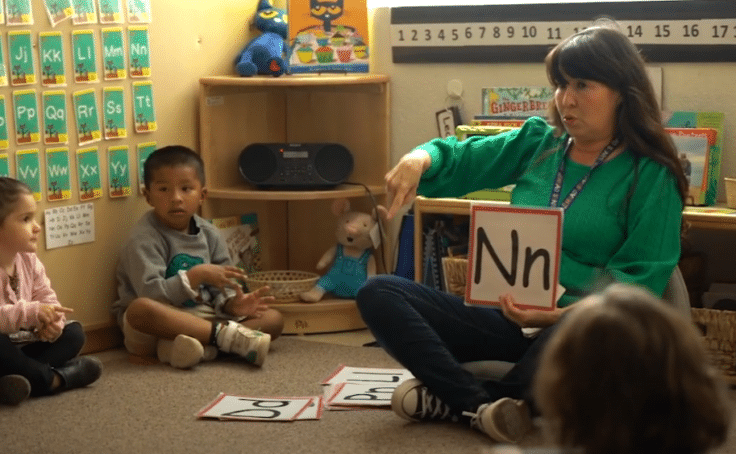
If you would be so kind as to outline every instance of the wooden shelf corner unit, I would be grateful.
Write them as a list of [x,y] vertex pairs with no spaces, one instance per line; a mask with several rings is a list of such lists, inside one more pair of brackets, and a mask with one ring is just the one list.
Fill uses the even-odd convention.
[[[332,200],[343,197],[350,198],[354,209],[370,211],[371,203],[363,185],[367,186],[380,204],[385,197],[383,178],[389,168],[390,130],[389,76],[374,74],[351,75],[258,76],[254,77],[219,76],[200,78],[199,106],[200,124],[200,153],[205,165],[205,174],[208,197],[201,211],[204,217],[213,218],[255,213],[258,217],[262,267],[267,270],[287,269],[317,272],[316,264],[324,252],[334,244],[335,217],[330,210]],[[243,148],[254,143],[337,143],[344,146],[351,152],[354,162],[353,171],[346,183],[327,190],[271,190],[259,189],[245,182],[238,169],[238,158]],[[310,332],[301,322],[298,332]]]

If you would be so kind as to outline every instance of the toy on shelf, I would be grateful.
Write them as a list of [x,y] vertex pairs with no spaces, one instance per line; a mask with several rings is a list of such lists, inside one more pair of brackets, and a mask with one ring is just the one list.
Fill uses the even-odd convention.
[[240,76],[267,75],[279,76],[285,73],[288,68],[286,59],[284,58],[285,42],[288,30],[286,13],[284,9],[273,8],[273,0],[260,0],[254,21],[256,28],[263,33],[249,42],[236,58],[235,69]]
[[380,230],[378,226],[379,218],[385,219],[387,211],[383,206],[378,205],[372,214],[350,211],[350,202],[346,199],[337,199],[333,202],[332,209],[333,213],[338,217],[336,230],[337,244],[329,249],[321,258],[317,265],[317,269],[321,270],[330,266],[329,271],[319,279],[315,286],[310,290],[300,294],[300,298],[306,302],[317,302],[328,292],[340,298],[354,298],[358,290],[368,277],[376,274],[376,262],[371,250],[380,244]]

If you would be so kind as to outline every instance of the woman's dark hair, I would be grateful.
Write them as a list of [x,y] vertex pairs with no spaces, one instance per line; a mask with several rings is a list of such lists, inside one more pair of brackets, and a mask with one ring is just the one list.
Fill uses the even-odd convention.
[[[680,194],[684,204],[687,198],[689,186],[673,142],[663,126],[661,114],[652,85],[645,70],[644,60],[629,39],[619,30],[614,22],[609,20],[599,20],[592,26],[569,37],[557,45],[545,58],[546,69],[549,82],[556,88],[567,84],[565,77],[597,81],[618,92],[622,100],[618,107],[615,135],[638,157],[645,156],[667,167],[675,176]],[[561,135],[565,130],[560,115],[553,101],[549,107],[549,121]]]
[[145,188],[149,188],[153,178],[153,173],[157,170],[163,167],[184,166],[191,166],[195,171],[202,185],[205,186],[204,164],[200,156],[194,151],[187,147],[179,145],[171,145],[156,150],[145,160],[143,176]]
[[7,177],[0,177],[0,226],[4,222],[5,218],[12,212],[20,196],[24,194],[32,194],[32,190],[27,184],[15,179]]

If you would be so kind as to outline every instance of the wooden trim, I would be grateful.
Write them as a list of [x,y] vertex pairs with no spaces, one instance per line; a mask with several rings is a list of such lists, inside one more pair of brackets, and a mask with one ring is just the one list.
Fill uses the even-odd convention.
[[86,342],[80,354],[88,354],[121,347],[123,344],[123,336],[121,331],[117,324],[111,321],[107,323],[96,324],[84,327],[86,338]]

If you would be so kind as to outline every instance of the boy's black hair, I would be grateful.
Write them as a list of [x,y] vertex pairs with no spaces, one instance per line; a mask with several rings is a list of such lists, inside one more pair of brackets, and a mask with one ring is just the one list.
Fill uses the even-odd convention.
[[0,224],[1,226],[5,219],[12,211],[21,194],[32,194],[31,188],[25,183],[13,178],[5,177],[0,177]]
[[193,167],[202,185],[205,186],[204,164],[200,156],[194,151],[186,146],[178,145],[171,145],[155,150],[145,161],[143,174],[144,184],[147,189],[149,188],[153,178],[153,173],[157,170],[163,167],[171,167],[183,165]]

